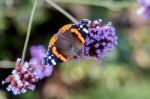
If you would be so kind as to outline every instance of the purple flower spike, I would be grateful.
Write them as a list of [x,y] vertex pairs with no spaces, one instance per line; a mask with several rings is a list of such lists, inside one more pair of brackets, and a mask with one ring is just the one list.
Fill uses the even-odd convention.
[[44,46],[40,45],[36,46],[31,46],[30,48],[30,52],[31,56],[37,58],[41,59],[41,58],[45,57],[46,53],[46,48],[45,50]]
[[2,80],[2,84],[3,84],[7,83],[8,85],[7,89],[8,91],[12,91],[13,93],[13,94],[17,95],[18,94],[24,93],[28,90],[34,90],[35,88],[35,84],[39,79],[34,70],[33,65],[28,63],[29,62],[21,63],[21,59],[17,59],[15,66],[15,68],[12,72],[12,74],[7,77],[3,82]]
[[137,11],[138,16],[139,15],[142,15],[146,18],[150,18],[150,0],[138,0],[138,1],[141,6]]
[[102,24],[102,20],[96,20],[92,22],[91,23],[89,27],[89,33],[87,37],[86,38],[84,47],[82,49],[83,54],[84,52],[85,57],[93,57],[93,59],[98,60],[102,58],[107,55],[107,53],[112,51],[112,50],[115,46],[116,44],[117,46],[117,37],[115,32],[115,28],[113,27],[111,22],[107,23],[109,24],[104,25]]
[[30,63],[32,63],[34,67],[34,69],[37,74],[40,80],[41,79],[43,78],[51,75],[53,68],[53,66],[47,65],[43,65],[42,62],[43,57],[47,56],[46,55],[46,48],[45,50],[44,46],[40,45],[36,46],[32,46],[30,49],[30,52],[32,57],[29,62]]
[[24,93],[28,90],[34,90],[36,86],[35,87],[35,83],[39,80],[43,78],[51,75],[53,68],[53,66],[46,65],[42,65],[42,58],[46,55],[46,51],[44,47],[40,45],[38,46],[32,46],[30,50],[32,58],[30,59],[29,63],[27,62],[21,63],[21,59],[17,59],[15,66],[15,68],[12,72],[12,74],[7,77],[3,82],[2,80],[2,84],[6,84],[7,83],[8,85],[7,89],[8,91],[12,91],[15,95],[19,94]]

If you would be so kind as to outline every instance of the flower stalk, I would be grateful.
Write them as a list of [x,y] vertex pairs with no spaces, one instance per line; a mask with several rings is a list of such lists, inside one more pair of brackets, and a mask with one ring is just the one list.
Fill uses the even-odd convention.
[[27,33],[25,41],[23,50],[22,54],[22,58],[20,59],[22,59],[21,63],[23,63],[25,58],[27,48],[30,36],[32,24],[33,20],[33,15],[34,17],[35,10],[37,6],[38,0],[35,0],[34,3],[30,17],[29,23],[28,26]]
[[58,5],[54,2],[51,0],[46,0],[47,4],[48,3],[56,9],[63,14],[68,18],[74,23],[77,24],[79,22],[75,19],[77,18],[75,18],[70,14]]

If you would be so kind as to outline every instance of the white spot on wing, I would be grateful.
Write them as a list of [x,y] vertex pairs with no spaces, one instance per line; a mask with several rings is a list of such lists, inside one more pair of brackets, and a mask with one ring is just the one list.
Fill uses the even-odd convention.
[[88,33],[88,30],[84,28],[83,31],[86,33]]
[[56,65],[56,63],[54,59],[51,60],[51,61],[53,65]]
[[83,28],[83,25],[80,25],[80,28]]

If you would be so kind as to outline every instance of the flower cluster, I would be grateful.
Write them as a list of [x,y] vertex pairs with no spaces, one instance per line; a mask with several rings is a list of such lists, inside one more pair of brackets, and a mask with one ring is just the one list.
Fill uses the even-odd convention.
[[43,65],[42,62],[42,58],[46,56],[46,48],[45,50],[44,46],[40,45],[36,46],[32,46],[30,49],[30,53],[32,57],[29,62],[29,63],[33,64],[33,65],[35,69],[34,69],[37,74],[40,80],[41,79],[43,78],[51,75],[53,68],[53,66],[51,65]]
[[142,15],[146,18],[150,18],[150,0],[138,0],[138,1],[141,6],[137,11],[137,14]]
[[35,85],[37,81],[43,78],[51,75],[53,68],[53,66],[47,65],[42,65],[42,58],[46,55],[46,51],[44,47],[41,45],[37,46],[33,46],[30,48],[30,52],[32,57],[29,62],[27,62],[21,63],[21,59],[17,59],[15,66],[15,68],[12,72],[12,74],[7,77],[3,82],[2,80],[2,84],[6,84],[7,82],[8,86],[7,89],[8,91],[12,91],[15,95],[19,94],[24,93],[28,90],[34,90],[36,86],[37,85]]
[[107,23],[109,24],[104,25],[102,24],[102,20],[98,19],[100,20],[96,20],[90,23],[89,29],[89,33],[87,37],[86,38],[84,47],[82,49],[82,53],[84,53],[85,58],[93,57],[94,59],[98,60],[107,55],[107,53],[112,51],[117,43],[117,37],[115,32],[115,28],[113,27],[111,22]]
[[7,77],[3,82],[2,80],[2,84],[8,83],[9,84],[7,88],[8,91],[12,91],[13,93],[13,94],[17,95],[18,94],[24,93],[28,90],[34,90],[35,88],[35,84],[39,79],[37,75],[36,74],[36,73],[33,68],[33,65],[28,63],[29,62],[21,63],[21,59],[17,59],[15,66],[15,68],[12,72],[12,74]]

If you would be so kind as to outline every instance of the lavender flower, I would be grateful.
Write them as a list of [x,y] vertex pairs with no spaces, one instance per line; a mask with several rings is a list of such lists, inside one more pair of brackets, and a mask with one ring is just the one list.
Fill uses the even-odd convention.
[[47,56],[46,55],[46,49],[41,45],[37,45],[39,46],[33,46],[30,48],[30,52],[32,57],[29,62],[30,63],[32,63],[35,69],[35,71],[37,74],[40,80],[41,79],[43,78],[51,75],[53,68],[53,66],[51,65],[43,65],[42,62],[43,57]]
[[28,90],[34,90],[36,86],[35,85],[36,82],[41,79],[48,76],[52,73],[53,67],[53,66],[46,65],[42,65],[42,58],[46,55],[46,51],[44,47],[40,45],[38,46],[33,46],[30,48],[30,52],[32,57],[29,62],[21,63],[21,59],[17,59],[15,66],[15,68],[12,72],[12,74],[7,77],[3,82],[2,80],[2,84],[6,84],[7,82],[8,86],[7,89],[8,91],[12,91],[15,95],[19,94],[24,93]]
[[138,0],[138,1],[141,6],[137,11],[137,14],[142,15],[146,18],[150,18],[150,0]]
[[35,84],[39,79],[36,73],[33,68],[33,65],[27,62],[23,63],[21,63],[21,59],[17,59],[15,66],[15,68],[12,72],[12,74],[7,77],[3,82],[2,80],[2,84],[8,83],[7,91],[8,89],[8,91],[12,91],[13,93],[13,94],[17,95],[18,94],[24,93],[28,90],[34,90],[35,88]]
[[93,57],[94,59],[98,60],[102,58],[107,55],[107,53],[112,51],[112,48],[113,50],[116,44],[117,46],[117,37],[115,32],[115,28],[113,27],[111,22],[107,23],[109,24],[103,25],[102,24],[102,20],[98,19],[100,20],[96,20],[92,22],[91,23],[89,27],[89,33],[87,37],[86,38],[84,48],[83,46],[82,51],[84,54],[85,58]]

